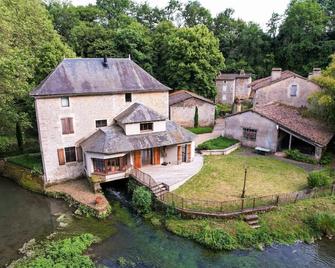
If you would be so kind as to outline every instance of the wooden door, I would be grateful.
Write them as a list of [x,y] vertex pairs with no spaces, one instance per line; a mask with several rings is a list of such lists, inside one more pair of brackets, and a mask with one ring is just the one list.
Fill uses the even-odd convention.
[[177,150],[177,160],[179,164],[182,160],[182,146],[178,145]]
[[134,164],[135,168],[141,168],[142,166],[141,152],[139,149],[138,151],[134,151]]
[[190,162],[191,160],[191,144],[187,144],[187,162]]
[[154,154],[153,161],[153,165],[160,165],[160,148],[158,147],[153,149]]

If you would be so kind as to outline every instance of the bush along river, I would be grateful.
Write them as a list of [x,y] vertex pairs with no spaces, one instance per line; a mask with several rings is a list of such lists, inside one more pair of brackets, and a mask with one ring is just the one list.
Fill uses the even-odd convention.
[[86,252],[94,261],[97,267],[335,267],[335,241],[326,239],[310,245],[300,243],[290,246],[277,245],[267,248],[263,251],[253,250],[239,250],[228,252],[221,251],[217,252],[209,250],[191,241],[172,234],[160,227],[150,223],[132,213],[128,208],[128,202],[124,194],[113,188],[107,187],[105,192],[112,205],[113,212],[111,216],[104,220],[99,220],[74,215],[63,201],[48,198],[25,190],[5,178],[0,178],[0,267],[5,266],[15,259],[20,257],[18,251],[25,244],[34,243],[34,240],[42,240],[51,235],[60,239],[84,233],[90,233],[101,238],[101,241],[90,246]]

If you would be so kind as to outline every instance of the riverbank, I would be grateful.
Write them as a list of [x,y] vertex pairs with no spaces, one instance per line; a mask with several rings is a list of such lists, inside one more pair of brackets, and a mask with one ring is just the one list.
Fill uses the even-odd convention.
[[175,234],[195,241],[213,250],[229,250],[253,248],[263,249],[274,244],[293,244],[299,241],[307,243],[312,243],[316,240],[325,237],[332,238],[335,234],[335,197],[324,197],[320,198],[300,201],[294,204],[279,207],[275,210],[267,213],[259,214],[261,228],[257,229],[252,229],[241,219],[222,220],[216,219],[195,219],[191,220],[176,218],[166,218],[164,226],[170,231]]

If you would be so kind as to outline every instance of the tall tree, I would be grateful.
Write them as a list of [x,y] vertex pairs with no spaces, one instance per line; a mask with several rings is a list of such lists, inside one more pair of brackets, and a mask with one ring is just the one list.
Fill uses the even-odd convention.
[[[31,125],[34,117],[34,113],[32,101],[28,96],[29,91],[41,81],[59,62],[64,57],[70,57],[75,55],[67,46],[63,44],[60,38],[54,29],[47,12],[39,0],[33,0],[29,1],[21,0],[4,0],[0,2],[1,15],[0,19],[1,50],[0,65],[0,124],[8,130],[19,131]],[[16,137],[20,137],[23,133],[18,133]]]
[[209,28],[211,29],[213,21],[210,11],[202,6],[198,1],[189,1],[185,6],[183,11],[182,14],[185,22],[185,26],[191,27],[194,26],[201,24],[205,25]]
[[317,2],[316,0],[293,0],[286,11],[286,17],[282,25],[281,25],[278,37],[278,48],[277,61],[279,65],[297,72],[303,75],[307,75],[310,70],[314,67],[322,67],[327,65],[329,61],[328,56],[335,50],[334,40],[327,40],[326,38],[327,18],[325,12]]
[[172,88],[179,89],[188,89],[210,98],[214,98],[216,92],[215,83],[214,81],[220,70],[224,68],[224,59],[222,54],[219,50],[219,43],[217,38],[210,32],[206,26],[202,25],[198,25],[190,28],[181,28],[174,31],[168,36],[166,38],[166,44],[164,47],[164,55],[161,59],[161,80]]

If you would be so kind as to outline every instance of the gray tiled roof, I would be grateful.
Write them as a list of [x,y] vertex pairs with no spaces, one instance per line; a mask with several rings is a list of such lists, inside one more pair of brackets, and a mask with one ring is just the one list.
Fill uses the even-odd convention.
[[174,92],[169,95],[169,105],[173,105],[177,103],[179,103],[191,98],[195,98],[203,101],[214,105],[214,102],[193,92],[185,90],[179,90],[175,92]]
[[138,103],[135,103],[121,113],[116,117],[115,116],[115,121],[116,121],[121,124],[136,123],[145,122],[166,120],[167,118],[159,114],[153,110],[143,105]]
[[106,94],[130,92],[144,92],[167,91],[171,89],[162,84],[130,59],[123,59],[107,58],[108,67],[103,66],[103,58],[76,58],[74,59],[64,59],[56,68],[30,95],[37,97],[41,96],[78,95],[89,95]]
[[89,152],[107,154],[123,153],[132,151],[172,145],[190,142],[195,138],[195,135],[187,130],[179,126],[174,122],[167,120],[166,123],[167,131],[141,134],[137,135],[131,135],[127,136],[124,132],[122,128],[115,124],[109,127],[102,128],[81,143],[81,145],[85,151]]

